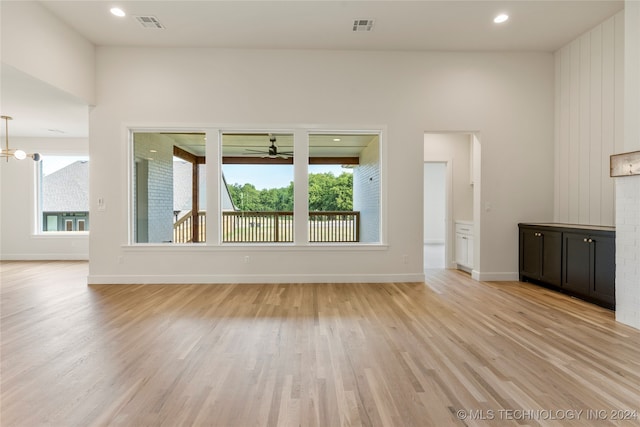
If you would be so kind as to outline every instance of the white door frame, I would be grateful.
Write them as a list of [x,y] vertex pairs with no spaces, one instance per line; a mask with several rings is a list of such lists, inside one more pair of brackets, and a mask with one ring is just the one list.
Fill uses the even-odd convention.
[[[440,131],[428,130],[423,134],[467,134],[471,135],[472,159],[473,164],[469,165],[458,165],[455,167],[471,167],[473,184],[473,212],[474,230],[473,234],[474,240],[474,259],[472,273],[472,277],[476,280],[480,280],[481,250],[481,221],[482,217],[481,204],[481,142],[480,131]],[[445,162],[447,166],[446,212],[445,261],[446,268],[457,268],[453,252],[455,235],[455,226],[453,218],[453,158],[430,158],[424,161],[424,140],[423,142],[423,160],[425,163],[430,162]],[[424,180],[424,167],[423,169],[423,182]]]

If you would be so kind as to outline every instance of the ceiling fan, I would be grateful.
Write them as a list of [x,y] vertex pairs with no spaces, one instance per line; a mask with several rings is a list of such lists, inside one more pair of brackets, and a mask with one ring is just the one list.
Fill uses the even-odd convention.
[[278,147],[276,145],[276,138],[273,134],[269,134],[269,140],[271,144],[266,150],[245,149],[246,152],[250,153],[254,153],[263,154],[262,158],[278,158],[287,159],[293,155],[293,151],[278,151]]

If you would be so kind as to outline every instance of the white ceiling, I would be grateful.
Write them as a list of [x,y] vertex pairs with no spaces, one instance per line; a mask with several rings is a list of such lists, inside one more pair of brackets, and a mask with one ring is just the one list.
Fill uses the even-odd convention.
[[[41,3],[49,10],[97,45],[250,48],[305,49],[428,50],[519,50],[554,51],[623,8],[622,1],[547,1],[543,0],[495,1],[327,1],[66,1],[46,0]],[[135,15],[155,16],[166,29],[143,29],[135,19]],[[354,19],[373,19],[375,23],[372,32],[352,32]],[[508,13],[511,19],[501,26],[491,22],[498,13]],[[112,16],[108,10],[115,5],[120,6],[128,15],[123,18]]]
[[[63,1],[47,0],[39,3],[97,46],[147,46],[295,49],[374,50],[537,51],[552,52],[624,8],[623,2],[614,0],[597,1],[593,0],[551,1],[545,0],[475,1],[330,1],[205,1],[145,1]],[[2,113],[13,116],[10,134],[15,136],[84,137],[88,135],[87,106],[60,91],[2,65]],[[156,16],[165,29],[145,29],[135,20],[134,15]],[[375,23],[372,32],[352,32],[354,19],[373,19]],[[508,13],[511,17],[505,24],[497,25],[491,21],[497,13]],[[123,18],[115,17],[108,12],[113,5],[119,5],[128,15]]]

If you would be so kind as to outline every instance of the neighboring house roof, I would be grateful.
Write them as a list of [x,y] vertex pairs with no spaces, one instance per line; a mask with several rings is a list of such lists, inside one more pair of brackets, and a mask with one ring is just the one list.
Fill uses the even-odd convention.
[[88,161],[77,161],[42,178],[42,212],[89,212],[89,165]]
[[[174,180],[173,184],[174,188],[174,211],[186,212],[191,210],[192,204],[192,180],[191,176],[192,172],[192,164],[187,161],[173,161]],[[225,211],[237,210],[234,206],[223,174],[222,176],[225,190],[222,195],[222,209]],[[201,210],[206,204],[206,192],[202,189],[206,189],[206,174],[202,172],[199,175],[200,196],[199,203]]]
[[[42,212],[89,212],[89,161],[77,161],[42,178]],[[174,168],[174,211],[191,211],[191,163],[176,160],[173,164]],[[225,191],[222,198],[223,210],[235,210],[225,181]],[[200,173],[200,188],[205,189],[205,173]],[[206,199],[205,191],[200,191],[200,205],[204,206]]]

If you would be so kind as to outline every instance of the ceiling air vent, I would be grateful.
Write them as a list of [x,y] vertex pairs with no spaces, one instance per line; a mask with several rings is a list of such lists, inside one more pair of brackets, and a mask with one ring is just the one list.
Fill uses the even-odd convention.
[[368,32],[372,30],[374,22],[372,19],[358,19],[353,21],[353,31],[356,32]]
[[165,28],[159,21],[155,16],[135,16],[136,19],[140,24],[143,28],[152,29],[163,29]]

